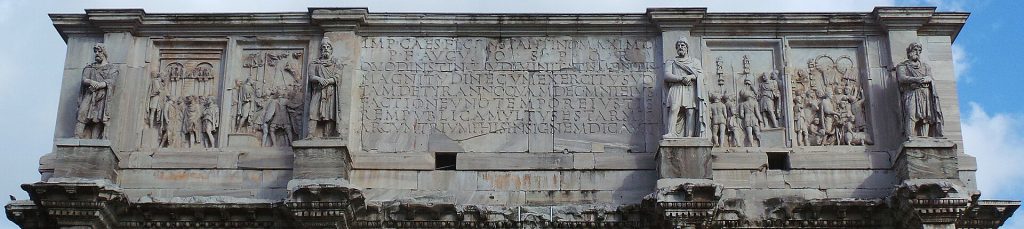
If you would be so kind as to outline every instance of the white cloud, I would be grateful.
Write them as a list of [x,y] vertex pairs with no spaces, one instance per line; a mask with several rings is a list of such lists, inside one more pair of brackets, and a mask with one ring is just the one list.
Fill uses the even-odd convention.
[[972,81],[970,77],[964,77],[970,68],[972,63],[971,57],[967,51],[962,44],[957,44],[955,43],[951,45],[952,50],[952,54],[954,65],[954,76],[957,81],[964,80],[964,82],[968,83]]
[[[1024,194],[1020,191],[1024,186],[1020,181],[1024,178],[1024,171],[1018,167],[1024,163],[1024,155],[1019,149],[1024,142],[1024,138],[1019,131],[1024,125],[1024,116],[1013,114],[989,114],[978,103],[970,102],[970,112],[962,124],[963,137],[966,153],[977,157],[977,165],[979,169],[976,174],[979,189],[982,193],[982,199],[996,199],[1019,200],[1024,198]],[[1002,228],[1024,228],[1024,221],[1017,217],[1011,217],[1009,221],[1004,224]]]
[[1024,144],[1024,137],[1018,132],[1024,125],[1024,120],[1021,116],[1001,113],[989,114],[978,103],[970,102],[970,112],[962,124],[963,136],[966,153],[976,156],[979,169],[977,173],[978,188],[983,192],[983,198],[988,199],[1002,198],[1011,199],[1019,199],[1022,194],[1018,191],[1024,187],[1019,181],[1024,178],[1024,171],[1017,166],[1024,164],[1024,156],[1019,147]]

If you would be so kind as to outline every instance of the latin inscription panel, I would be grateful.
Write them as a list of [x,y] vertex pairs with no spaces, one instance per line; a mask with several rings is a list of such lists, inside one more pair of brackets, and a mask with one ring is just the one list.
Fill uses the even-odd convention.
[[501,38],[461,37],[367,37],[363,39],[356,90],[361,115],[358,119],[362,148],[369,151],[392,152],[544,152],[561,151],[584,152],[619,151],[644,152],[653,149],[661,132],[661,92],[658,88],[660,64],[654,58],[655,43],[652,37],[592,36],[588,37],[523,37]]

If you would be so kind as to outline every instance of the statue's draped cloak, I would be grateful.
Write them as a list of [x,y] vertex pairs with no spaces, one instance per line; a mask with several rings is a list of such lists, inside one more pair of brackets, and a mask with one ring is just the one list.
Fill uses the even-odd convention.
[[[102,64],[92,63],[83,70],[83,82],[81,99],[78,114],[78,121],[81,123],[104,123],[109,119],[108,108],[112,102],[111,97],[113,94],[115,79],[119,72],[115,66],[110,64]],[[104,83],[105,87],[93,91],[84,81],[89,80]]]
[[[314,60],[311,65],[309,81],[311,82],[310,87],[312,93],[310,103],[310,112],[309,116],[311,121],[334,121],[336,126],[335,130],[340,131],[340,123],[337,118],[339,103],[338,105],[339,85],[341,82],[338,65],[336,59],[322,59]],[[321,85],[317,83],[317,79],[333,79],[335,83],[326,85]]]

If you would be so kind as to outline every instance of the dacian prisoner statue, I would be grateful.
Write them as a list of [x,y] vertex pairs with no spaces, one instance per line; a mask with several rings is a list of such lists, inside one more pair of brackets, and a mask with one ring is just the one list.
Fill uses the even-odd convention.
[[314,138],[335,137],[339,136],[338,119],[338,85],[341,81],[338,61],[332,57],[333,48],[327,37],[324,37],[321,42],[319,58],[312,61],[308,78],[310,85],[311,94],[308,131],[308,138]]
[[106,48],[103,43],[98,43],[93,47],[94,55],[94,62],[85,67],[82,76],[82,85],[75,132],[75,137],[85,139],[107,139],[107,133],[106,129],[109,125],[110,117],[108,113],[108,109],[111,104],[115,81],[119,74],[118,69],[109,63]]
[[923,48],[921,44],[915,42],[910,44],[906,49],[907,55],[907,60],[899,64],[896,68],[897,78],[900,84],[900,88],[902,95],[902,101],[904,108],[905,131],[909,137],[941,137],[941,133],[942,115],[939,100],[933,85],[934,80],[930,66],[920,59]]
[[664,70],[666,86],[668,89],[667,99],[669,103],[668,121],[666,126],[667,132],[662,138],[696,137],[700,136],[701,125],[699,125],[700,119],[698,115],[700,111],[698,106],[703,100],[700,96],[700,89],[699,84],[702,72],[701,67],[701,63],[697,60],[689,56],[689,43],[683,38],[674,43],[678,55],[674,58],[666,63]]

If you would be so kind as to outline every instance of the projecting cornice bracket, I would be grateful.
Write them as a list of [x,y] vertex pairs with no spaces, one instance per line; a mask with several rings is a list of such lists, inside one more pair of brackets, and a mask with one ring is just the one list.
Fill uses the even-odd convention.
[[101,30],[106,33],[128,32],[134,34],[137,28],[143,23],[146,13],[143,9],[86,9],[86,15],[89,22]]
[[707,8],[648,8],[646,13],[652,22],[662,31],[686,29],[692,28],[701,23],[707,13]]
[[366,18],[369,13],[367,8],[309,8],[309,14],[311,23],[319,26],[326,31],[355,31],[359,26],[365,22]]

